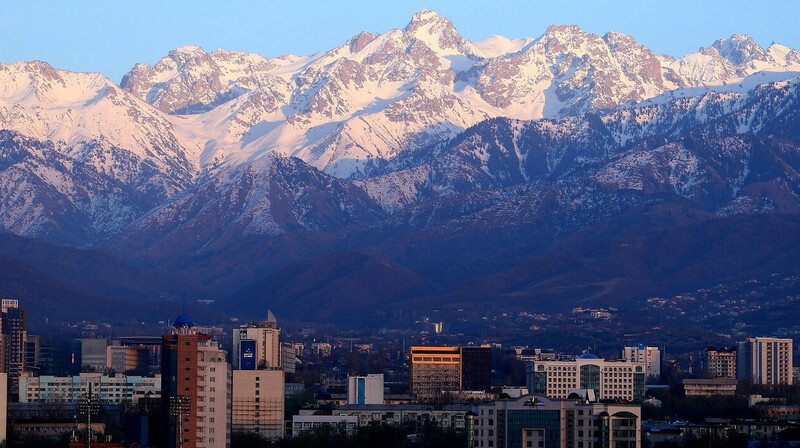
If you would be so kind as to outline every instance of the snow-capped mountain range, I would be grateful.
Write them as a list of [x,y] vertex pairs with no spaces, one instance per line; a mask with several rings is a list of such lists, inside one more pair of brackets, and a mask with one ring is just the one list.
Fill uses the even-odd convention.
[[[448,261],[440,257],[462,251],[466,263],[496,255],[523,240],[530,251],[638,208],[661,204],[692,208],[691,216],[718,217],[800,211],[800,52],[775,43],[764,49],[747,36],[738,34],[679,58],[654,53],[630,36],[614,32],[599,36],[572,26],[551,26],[538,38],[509,39],[498,35],[476,43],[463,38],[449,20],[427,9],[414,15],[406,27],[381,34],[362,32],[336,48],[308,56],[265,57],[255,54],[188,46],[176,49],[153,65],[136,64],[119,85],[99,74],[67,72],[38,61],[0,64],[0,231],[61,244],[99,247],[139,263],[193,276],[209,274],[206,287],[232,287],[294,262],[339,251],[366,251],[372,264],[383,257],[405,269],[439,271]],[[464,250],[475,233],[483,231],[481,249]],[[230,264],[229,260],[249,260],[247,269]]]
[[183,117],[203,148],[200,166],[241,163],[271,153],[297,157],[335,177],[360,178],[371,174],[374,167],[397,156],[401,151],[423,148],[452,137],[472,125],[491,117],[526,119],[557,118],[649,99],[680,88],[711,88],[735,83],[757,72],[800,72],[800,52],[775,44],[764,50],[746,35],[735,35],[679,59],[655,54],[629,36],[611,31],[602,37],[573,26],[552,26],[538,38],[510,40],[498,35],[476,44],[462,37],[449,20],[428,10],[416,13],[406,27],[381,34],[361,33],[339,47],[304,58],[291,55],[270,59],[253,54],[217,50],[209,54],[196,46],[176,49],[153,66],[138,63],[123,79],[121,87],[166,113]]

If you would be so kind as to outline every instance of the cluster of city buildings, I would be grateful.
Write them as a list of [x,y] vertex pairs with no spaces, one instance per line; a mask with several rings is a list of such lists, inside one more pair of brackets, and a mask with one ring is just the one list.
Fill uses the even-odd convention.
[[735,347],[709,347],[701,353],[701,367],[704,378],[682,380],[684,391],[687,396],[734,395],[739,382],[745,382],[749,384],[769,386],[789,386],[793,384],[793,340],[786,338],[758,337],[749,337],[744,341],[738,342]]
[[[526,386],[492,391],[491,346],[411,346],[408,353],[408,393],[402,397],[388,395],[383,373],[347,377],[347,393],[329,415],[319,415],[316,409],[302,410],[289,421],[285,420],[285,398],[294,385],[286,382],[286,372],[294,372],[296,359],[310,351],[320,358],[331,355],[331,344],[322,342],[310,344],[282,342],[275,315],[268,311],[266,320],[244,324],[234,329],[230,353],[197,327],[186,313],[175,318],[172,333],[158,337],[138,337],[111,339],[80,339],[73,345],[72,360],[83,372],[69,377],[37,373],[40,347],[35,341],[27,341],[25,313],[16,300],[3,299],[0,388],[8,393],[0,403],[0,416],[5,419],[7,402],[41,419],[43,403],[63,403],[67,420],[29,424],[31,433],[77,428],[75,445],[105,431],[100,423],[92,422],[92,402],[100,406],[123,405],[139,413],[125,416],[126,438],[142,445],[194,447],[229,447],[232,432],[249,432],[271,440],[329,427],[350,435],[360,427],[378,424],[399,426],[414,433],[431,424],[465,433],[470,448],[533,447],[639,447],[642,442],[641,402],[645,399],[646,386],[661,376],[661,350],[642,344],[623,348],[618,359],[602,359],[588,351],[577,357],[539,350],[519,350],[516,356],[526,364]],[[709,347],[703,354],[704,379],[683,380],[687,395],[708,395],[735,392],[738,381],[769,385],[792,385],[792,343],[791,339],[749,338],[732,349]]]

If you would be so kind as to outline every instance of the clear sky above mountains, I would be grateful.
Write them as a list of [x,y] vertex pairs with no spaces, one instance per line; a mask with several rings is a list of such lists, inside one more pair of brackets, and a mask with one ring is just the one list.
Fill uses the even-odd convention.
[[59,2],[54,1],[6,0],[2,3],[3,19],[0,28],[0,61],[5,63],[35,59],[44,60],[56,67],[77,71],[102,72],[117,82],[137,62],[154,63],[170,50],[187,44],[200,45],[209,52],[219,48],[257,53],[270,57],[291,53],[305,55],[333,48],[362,31],[383,32],[405,26],[416,10],[431,9],[448,18],[466,38],[475,41],[497,34],[511,38],[540,36],[549,24],[576,24],[588,31],[600,34],[613,30],[632,35],[641,43],[660,53],[681,56],[735,33],[750,34],[762,47],[777,42],[800,49],[800,34],[797,30],[797,19],[800,15],[800,2],[793,0],[729,1],[569,0],[550,1],[528,0],[435,1],[359,0],[325,1],[160,1],[146,0],[125,2],[92,0]]

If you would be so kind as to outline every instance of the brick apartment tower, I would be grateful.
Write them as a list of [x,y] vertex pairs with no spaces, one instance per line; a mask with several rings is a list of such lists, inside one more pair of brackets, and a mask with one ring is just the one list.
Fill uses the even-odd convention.
[[[196,333],[190,316],[182,313],[175,321],[173,334],[162,336],[162,427],[169,430],[162,430],[162,446],[190,448],[216,447],[223,448],[230,445],[230,409],[228,401],[231,385],[230,370],[226,360],[226,354],[208,335]],[[182,400],[187,409],[178,420],[175,408],[177,400]],[[175,437],[180,426],[182,441]]]

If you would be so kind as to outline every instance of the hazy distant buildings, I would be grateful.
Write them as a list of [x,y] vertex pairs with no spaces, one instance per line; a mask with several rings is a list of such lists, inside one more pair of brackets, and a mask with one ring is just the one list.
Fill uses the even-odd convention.
[[568,400],[548,398],[542,395],[526,395],[516,399],[498,400],[493,402],[476,405],[476,415],[472,416],[471,430],[468,436],[468,446],[488,448],[580,447],[585,448],[616,447],[641,447],[641,408],[637,405],[614,404],[587,402],[583,400]]
[[735,348],[730,348],[723,347],[718,349],[712,346],[703,351],[701,361],[701,365],[704,376],[711,378],[736,378],[737,358],[737,353]]
[[283,370],[286,373],[296,373],[296,367],[298,354],[297,349],[295,344],[287,344],[283,343],[282,346],[282,357],[281,361]]
[[80,370],[83,372],[103,372],[107,366],[107,354],[108,340],[103,338],[83,338],[79,340],[80,342]]
[[612,399],[639,400],[644,398],[645,382],[645,364],[641,362],[625,361],[606,361],[592,354],[584,354],[573,360],[541,361],[534,361],[527,364],[527,387],[531,392],[545,395],[552,398],[567,398],[574,390],[587,389],[593,390],[598,399]]
[[317,358],[321,358],[331,356],[332,351],[332,347],[330,343],[320,342],[316,343],[311,343],[311,351]]
[[653,347],[643,344],[639,344],[635,346],[624,347],[622,351],[622,359],[626,361],[644,363],[646,375],[649,378],[660,378],[661,372],[661,353],[658,347]]
[[193,322],[189,316],[182,314],[175,320],[173,333],[162,337],[162,362],[161,411],[162,415],[161,432],[162,440],[160,446],[171,447],[175,446],[179,436],[182,440],[181,445],[185,448],[208,447],[224,448],[230,444],[230,406],[229,397],[231,390],[230,367],[226,360],[226,354],[210,336],[197,333],[193,328]]
[[462,390],[486,390],[491,386],[490,381],[491,368],[490,363],[490,350],[488,346],[480,347],[414,346],[410,350],[409,385],[410,393],[417,395],[418,400],[423,401],[437,400],[447,393]]
[[746,381],[753,384],[770,385],[793,385],[793,339],[762,337],[754,337],[737,343],[737,378],[742,381]]
[[366,404],[373,405],[380,405],[384,404],[384,374],[370,374],[365,376],[352,376],[348,377],[348,393],[347,404],[353,404],[362,405]]

